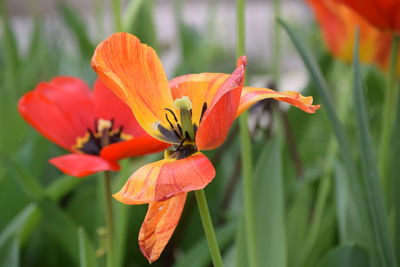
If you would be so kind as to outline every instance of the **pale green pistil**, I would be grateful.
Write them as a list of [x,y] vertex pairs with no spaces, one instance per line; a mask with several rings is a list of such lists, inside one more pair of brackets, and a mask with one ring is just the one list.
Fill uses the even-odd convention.
[[174,108],[180,111],[180,116],[182,131],[183,132],[185,136],[184,137],[194,141],[195,133],[192,120],[192,103],[188,96],[184,96],[180,98],[179,98],[174,101]]

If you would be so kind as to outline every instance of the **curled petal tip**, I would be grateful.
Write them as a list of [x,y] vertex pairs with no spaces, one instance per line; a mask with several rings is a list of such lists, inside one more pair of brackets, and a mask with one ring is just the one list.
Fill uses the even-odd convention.
[[246,67],[247,63],[247,56],[240,56],[237,61],[237,67],[241,66]]

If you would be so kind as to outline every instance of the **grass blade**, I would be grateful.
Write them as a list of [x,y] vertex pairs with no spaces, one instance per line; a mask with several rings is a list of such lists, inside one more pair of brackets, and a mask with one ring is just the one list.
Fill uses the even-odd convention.
[[79,227],[78,231],[79,243],[80,267],[94,267],[98,266],[97,261],[96,255],[92,245],[87,235],[82,227]]
[[75,11],[65,4],[61,4],[59,8],[61,14],[66,24],[73,35],[74,35],[78,42],[80,50],[81,50],[81,54],[89,58],[93,55],[94,50],[94,46],[90,40],[84,23]]
[[357,119],[356,120],[359,139],[359,146],[363,171],[363,176],[365,181],[367,202],[372,223],[373,234],[378,252],[379,261],[379,265],[383,267],[393,267],[397,266],[391,242],[389,236],[388,226],[386,221],[387,217],[381,188],[380,187],[378,170],[376,163],[375,154],[373,150],[369,124],[363,90],[358,54],[359,52],[358,33],[357,31],[353,57],[354,79],[354,100]]
[[311,76],[314,82],[323,102],[323,109],[326,110],[331,125],[336,137],[342,158],[350,177],[357,177],[357,174],[354,161],[351,155],[349,142],[344,129],[339,119],[325,80],[320,69],[312,55],[308,50],[298,34],[283,20],[279,18],[278,21],[283,27],[289,36],[296,48]]
[[1,246],[0,247],[0,266],[15,267],[21,266],[20,265],[20,259],[19,261],[20,255],[20,251],[18,239],[17,237],[12,237],[7,240],[8,241]]
[[285,211],[283,183],[281,149],[279,139],[275,137],[271,140],[269,144],[265,146],[259,157],[255,171],[256,185],[254,189],[256,220],[255,222],[256,228],[255,230],[257,234],[256,238],[258,262],[267,267],[282,267],[287,266],[287,252],[286,241],[285,218]]

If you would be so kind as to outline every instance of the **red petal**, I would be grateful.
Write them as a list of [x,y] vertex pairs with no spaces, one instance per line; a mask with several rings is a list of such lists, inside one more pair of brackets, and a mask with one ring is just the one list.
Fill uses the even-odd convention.
[[131,176],[123,187],[118,193],[114,194],[114,197],[121,202],[127,204],[140,204],[149,203],[155,201],[162,201],[179,194],[185,192],[202,189],[215,177],[215,170],[212,164],[204,154],[199,152],[189,157],[177,160],[175,159],[165,159],[145,165],[139,169]]
[[43,82],[37,85],[34,90],[25,94],[20,100],[18,106],[18,110],[24,119],[43,135],[52,141],[65,148],[71,150],[71,146],[75,144],[77,137],[83,136],[87,129],[93,125],[93,105],[89,87],[79,79],[71,77],[57,77],[47,83]]
[[199,125],[202,109],[205,102],[209,107],[216,93],[230,76],[229,74],[217,73],[201,73],[199,74],[190,74],[177,77],[169,81],[169,85],[171,89],[172,95],[174,99],[180,98],[187,95],[192,102],[192,119],[193,123]]
[[139,137],[135,137],[127,141],[115,143],[105,147],[101,151],[101,157],[113,161],[117,161],[120,159],[130,157],[139,156],[162,151],[169,147],[171,144],[164,143],[146,134],[146,135]]
[[196,134],[196,144],[199,150],[206,150],[215,148],[223,143],[233,122],[236,117],[237,109],[239,105],[241,93],[244,81],[245,69],[247,61],[247,57],[241,57],[238,61],[237,68],[216,93],[209,108],[205,112]]
[[81,154],[68,154],[66,155],[50,159],[49,162],[54,165],[58,168],[64,173],[72,176],[79,177],[83,177],[98,172],[110,170],[115,171],[119,170],[120,166],[116,163],[111,161],[108,161],[100,157],[96,156]]
[[123,125],[123,132],[133,136],[141,136],[147,134],[140,126],[134,117],[133,113],[127,105],[108,88],[98,79],[95,83],[93,93],[95,112],[95,117],[99,119],[101,118],[107,120],[114,119],[114,127],[118,128]]
[[171,237],[179,221],[186,199],[187,193],[182,193],[163,202],[151,202],[149,205],[148,211],[145,218],[139,233],[139,244],[142,252],[149,261],[150,263],[157,260]]

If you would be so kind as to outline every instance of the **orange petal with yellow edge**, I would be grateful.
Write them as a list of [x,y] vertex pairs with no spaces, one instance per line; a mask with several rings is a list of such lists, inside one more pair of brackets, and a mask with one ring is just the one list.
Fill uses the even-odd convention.
[[159,202],[150,202],[147,213],[139,233],[139,246],[144,256],[148,259],[150,263],[157,260],[171,237],[179,221],[186,199],[187,193],[182,193],[165,201]]
[[223,143],[236,116],[244,81],[245,67],[248,59],[244,56],[238,59],[237,68],[232,74],[216,92],[211,102],[211,104],[204,114],[197,131],[196,136],[196,144],[199,150],[206,150],[213,149],[219,146]]
[[292,91],[280,92],[275,91],[271,89],[263,88],[248,87],[244,87],[242,91],[241,99],[239,107],[237,112],[237,116],[257,102],[264,99],[271,98],[288,103],[308,113],[313,113],[320,108],[320,105],[312,105],[313,99],[311,96],[306,97],[297,92]]
[[145,165],[136,171],[128,180],[120,191],[112,196],[124,204],[142,204],[157,201],[162,201],[179,194],[185,192],[202,189],[215,177],[215,170],[212,164],[204,154],[198,152],[190,156],[182,159],[165,159]]
[[139,39],[133,35],[126,33],[115,33],[98,45],[91,62],[92,66],[104,83],[131,108],[137,120],[144,130],[153,136],[160,139],[160,136],[155,126],[157,122],[167,125],[165,121],[165,108],[172,108],[173,102],[167,79],[161,63],[155,51],[150,47],[145,44],[140,43]]
[[230,74],[218,73],[202,73],[198,74],[191,74],[180,76],[170,80],[169,85],[170,86],[172,95],[174,99],[180,98],[187,95],[192,102],[192,120],[196,125],[200,125],[199,124],[203,106],[205,102],[209,107],[213,99],[217,92],[228,78],[229,78]]

